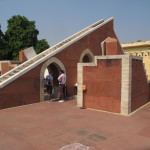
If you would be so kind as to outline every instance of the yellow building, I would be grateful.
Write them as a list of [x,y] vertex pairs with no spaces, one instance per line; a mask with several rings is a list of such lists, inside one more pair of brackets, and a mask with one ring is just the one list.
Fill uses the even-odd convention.
[[143,57],[143,62],[145,66],[146,74],[148,78],[149,81],[150,79],[150,41],[141,41],[137,42],[124,44],[121,44],[125,54],[133,55]]

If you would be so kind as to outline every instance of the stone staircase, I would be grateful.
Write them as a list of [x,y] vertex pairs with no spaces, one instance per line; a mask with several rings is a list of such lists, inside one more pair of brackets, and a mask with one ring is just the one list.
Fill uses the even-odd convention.
[[13,69],[1,76],[0,77],[0,88],[2,88],[22,75],[38,65],[46,60],[51,57],[58,53],[62,50],[78,40],[82,38],[88,34],[94,31],[95,30],[108,22],[114,18],[109,18],[111,19],[105,20],[107,21],[101,20],[95,23],[80,31],[66,39],[50,48],[46,50],[29,60],[25,62]]

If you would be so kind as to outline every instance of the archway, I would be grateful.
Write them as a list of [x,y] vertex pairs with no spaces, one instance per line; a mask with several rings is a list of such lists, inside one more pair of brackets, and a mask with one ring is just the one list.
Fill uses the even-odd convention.
[[59,85],[57,79],[59,75],[59,70],[61,69],[65,71],[66,73],[66,70],[62,62],[58,59],[54,57],[53,57],[49,59],[43,64],[43,65],[41,69],[40,76],[40,101],[44,101],[44,75],[45,69],[48,69],[48,73],[49,72],[51,71],[53,75],[54,79],[54,95],[53,93],[52,98],[54,98],[54,99],[58,97],[58,87]]
[[49,73],[51,71],[53,75],[54,81],[54,86],[58,86],[58,82],[57,79],[59,75],[59,70],[62,69],[58,66],[59,65],[55,63],[51,63],[48,67]]
[[92,57],[88,54],[86,54],[83,58],[82,62],[85,63],[92,62]]
[[[87,49],[85,50],[84,50],[81,54],[80,58],[79,63],[93,63],[94,61],[94,55],[91,50]],[[78,83],[77,85],[77,82],[74,86],[74,92],[76,96],[77,93]]]
[[94,61],[94,56],[92,52],[88,49],[84,51],[83,51],[80,57],[80,58],[79,62],[82,63],[89,63]]

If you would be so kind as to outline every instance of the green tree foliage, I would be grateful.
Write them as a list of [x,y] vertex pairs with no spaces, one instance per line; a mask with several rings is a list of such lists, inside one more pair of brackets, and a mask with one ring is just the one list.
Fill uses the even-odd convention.
[[39,42],[37,42],[35,50],[37,54],[38,54],[45,50],[49,48],[48,42],[44,39],[40,40],[37,41]]
[[26,17],[18,15],[17,16],[13,16],[12,18],[8,20],[8,24],[6,33],[5,34],[6,38],[8,41],[8,48],[9,48],[12,55],[12,59],[17,59],[18,53],[19,51],[31,46],[35,47],[37,42],[37,36],[39,33],[39,32],[35,27],[35,22],[33,21],[29,21]]
[[37,36],[38,36],[39,32],[36,28],[35,23],[35,21],[29,21],[26,17],[18,15],[16,16],[14,16],[7,21],[8,23],[7,29],[5,33],[6,42],[8,43],[7,45],[7,49],[6,51],[8,52],[7,57],[9,59],[18,59],[18,57],[19,51],[33,46],[34,48],[38,47],[38,50],[36,51],[40,52],[45,49],[42,48],[46,47],[47,48],[48,43],[46,43],[46,39],[45,41],[44,39],[46,45],[45,46],[43,41],[43,45],[42,47],[41,45],[42,50],[41,51],[40,47],[36,45],[39,43]]
[[7,58],[8,54],[7,47],[7,43],[5,39],[5,35],[3,33],[1,29],[1,25],[0,27],[0,60],[8,59]]

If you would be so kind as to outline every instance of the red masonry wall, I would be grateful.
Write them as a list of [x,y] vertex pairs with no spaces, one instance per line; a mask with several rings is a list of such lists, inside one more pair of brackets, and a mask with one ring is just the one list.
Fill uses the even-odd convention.
[[19,61],[23,63],[23,62],[27,61],[27,59],[25,55],[24,54],[23,50],[19,51]]
[[142,61],[143,60],[133,60],[132,63],[132,87],[131,94],[132,92],[131,99],[131,111],[133,111],[138,108],[142,106],[148,102],[149,100],[149,85],[148,85],[146,76],[144,68]]
[[118,43],[117,39],[113,38],[110,38],[110,37],[105,40],[106,51],[106,55],[115,55],[124,54],[122,50],[122,48],[121,50],[119,46],[118,48]]
[[86,85],[87,89],[87,93],[85,94],[84,95],[84,106],[87,108],[97,109],[107,111],[118,113],[120,113],[121,92],[121,60],[116,60],[98,60],[98,65],[93,67],[94,66],[84,67],[83,70],[83,84]]
[[11,66],[12,65],[8,62],[2,62],[1,65],[1,75],[4,74],[14,68],[15,67]]
[[[108,37],[110,37],[117,38],[113,30],[113,20],[112,20],[100,28],[86,36],[74,43],[57,54],[54,57],[58,58],[64,65],[66,69],[67,77],[68,96],[74,95],[74,88],[73,90],[74,85],[77,81],[77,63],[78,63],[80,59],[81,53],[87,49],[91,50],[94,55],[101,55],[102,53],[101,46],[100,46],[102,41],[103,41]],[[14,81],[0,90],[0,108],[4,108],[21,105],[33,103],[41,101],[40,100],[40,74],[41,68],[44,62],[43,63],[39,65],[40,66],[34,68],[30,71]],[[118,42],[118,47],[121,47],[119,43]]]
[[41,65],[38,66],[25,74],[12,82],[0,90],[0,109],[11,107],[13,107],[21,105],[29,104],[39,102],[40,92],[40,77],[39,70],[41,67]]
[[[67,73],[67,78],[68,94],[69,96],[74,95],[74,90],[73,88],[75,83],[77,83],[77,63],[79,63],[79,60],[82,52],[87,49],[91,50],[92,52],[95,56],[100,55],[102,55],[101,45],[100,47],[102,41],[103,41],[108,37],[113,37],[117,39],[117,38],[113,30],[113,21],[111,21],[95,31],[85,37],[74,43],[70,46],[65,49],[61,52],[55,55],[55,57],[56,57],[62,61],[66,69]],[[117,43],[118,47],[120,47],[119,43]]]
[[1,73],[3,74],[9,71],[9,66],[8,62],[4,62],[2,63],[1,64]]

